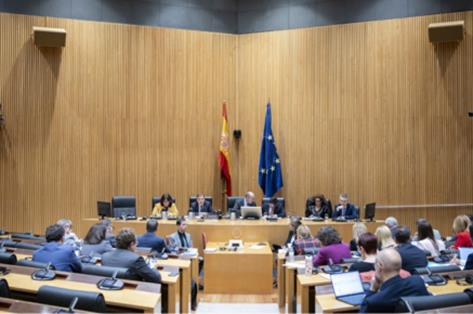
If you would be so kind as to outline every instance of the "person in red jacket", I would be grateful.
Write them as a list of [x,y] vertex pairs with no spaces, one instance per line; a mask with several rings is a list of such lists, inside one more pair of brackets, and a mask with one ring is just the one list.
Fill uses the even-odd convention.
[[455,243],[451,246],[456,249],[457,249],[461,247],[473,247],[473,244],[470,235],[469,231],[469,227],[471,223],[470,219],[465,215],[460,215],[455,218],[453,222],[453,231],[455,232],[456,238]]

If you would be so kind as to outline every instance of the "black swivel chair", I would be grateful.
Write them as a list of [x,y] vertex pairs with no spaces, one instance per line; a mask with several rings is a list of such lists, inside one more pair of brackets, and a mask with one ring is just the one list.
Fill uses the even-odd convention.
[[127,268],[118,267],[102,266],[90,264],[82,264],[82,273],[85,274],[99,276],[108,277],[112,277],[114,273],[118,271],[117,278],[127,279],[131,279],[128,275]]
[[[27,259],[21,259],[17,261],[16,266],[20,266],[31,267],[35,268],[44,269],[48,267],[48,265],[47,263],[35,262],[31,260]],[[51,265],[49,266],[51,270],[55,270],[55,266]]]
[[459,293],[454,293],[439,295],[431,296],[416,296],[402,297],[396,309],[396,312],[401,313],[409,312],[412,313],[419,311],[425,311],[442,308],[465,305],[471,304],[471,300],[469,295],[464,292]]
[[[190,196],[189,201],[189,208],[191,208],[192,204],[197,201],[197,196]],[[210,196],[204,196],[205,200],[209,202],[211,207],[212,207],[213,203],[213,198]]]
[[[160,202],[161,198],[161,196],[153,196],[152,199],[152,204],[151,209],[153,209],[156,204]],[[176,203],[176,200],[174,196],[172,196],[173,203]]]
[[11,238],[22,239],[28,240],[32,240],[46,242],[46,241],[45,237],[37,236],[31,233],[12,233],[11,236]]
[[1,244],[5,247],[15,248],[20,242],[18,242],[10,240],[5,240],[1,241]]
[[15,248],[19,249],[32,250],[37,250],[43,247],[42,246],[42,245],[30,243],[24,242],[18,242],[15,247]]
[[244,196],[228,196],[227,199],[227,211],[230,211],[234,206],[237,201],[244,200]]
[[[267,209],[269,205],[270,198],[268,197],[264,197],[262,200],[262,206],[263,210]],[[278,205],[279,203],[283,210],[285,210],[285,198],[283,197],[278,197],[277,199]]]
[[86,311],[99,312],[101,313],[106,312],[107,309],[104,297],[102,293],[67,289],[59,288],[45,285],[39,288],[37,295],[38,302],[46,304],[64,307],[68,307],[73,299],[77,296],[78,300],[75,308]]
[[0,282],[0,297],[7,298],[11,298],[11,294],[8,283],[5,279],[1,279]]
[[133,196],[113,196],[112,199],[112,211],[113,217],[130,216],[136,216],[136,198]]
[[15,254],[11,253],[0,253],[0,263],[14,265],[17,263],[17,258]]
[[[315,201],[314,197],[310,196],[312,197],[308,197],[306,201],[306,212],[309,211],[309,207],[311,206],[315,206]],[[328,208],[328,210],[327,214],[330,219],[332,217],[333,209],[332,203],[330,199],[326,199],[326,203]]]

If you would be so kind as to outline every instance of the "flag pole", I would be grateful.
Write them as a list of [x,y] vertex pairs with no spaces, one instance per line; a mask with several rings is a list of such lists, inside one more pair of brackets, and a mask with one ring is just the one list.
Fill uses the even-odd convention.
[[223,185],[222,183],[223,188],[222,193],[222,205],[221,203],[222,207],[220,208],[222,208],[222,212],[226,212],[227,211],[225,207],[225,202],[227,194],[226,191],[226,181],[224,177],[222,175],[221,179],[222,177],[222,181]]

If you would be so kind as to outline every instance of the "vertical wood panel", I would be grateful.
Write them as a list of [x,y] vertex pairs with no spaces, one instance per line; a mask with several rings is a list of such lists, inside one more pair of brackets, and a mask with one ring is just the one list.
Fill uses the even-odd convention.
[[[220,203],[221,195],[215,192],[220,184],[216,155],[219,145],[221,122],[221,104],[224,99],[228,100],[231,110],[235,111],[235,88],[236,42],[233,35],[59,19],[6,14],[0,14],[0,60],[1,98],[4,104],[7,121],[0,146],[0,192],[1,226],[8,229],[43,231],[45,226],[63,216],[71,218],[77,225],[82,218],[96,215],[96,200],[109,200],[114,194],[129,194],[137,196],[138,215],[149,215],[152,195],[170,192],[176,195],[179,208],[184,211],[188,205],[188,196],[200,191],[214,196],[216,204]],[[65,28],[68,32],[66,49],[37,49],[29,39],[33,25]]]
[[[238,37],[238,63],[237,67],[239,116],[237,123],[244,133],[239,150],[239,172],[238,191],[255,190],[261,195],[257,182],[258,152],[264,117],[264,104],[269,96],[273,106],[273,129],[282,162],[285,184],[280,195],[287,197],[287,206],[295,213],[303,214],[306,196],[322,191],[335,202],[340,192],[347,192],[355,203],[362,205],[373,200],[385,205],[406,204],[470,203],[473,199],[472,153],[473,143],[473,121],[466,116],[473,107],[473,12],[450,14],[429,16],[244,35]],[[427,27],[430,22],[465,19],[466,37],[460,44],[434,46],[428,42]],[[433,219],[435,225],[444,232],[451,232],[451,220],[460,211],[451,209],[430,210],[380,210],[380,218],[390,214],[398,216],[401,221],[414,226],[415,219],[422,215]]]

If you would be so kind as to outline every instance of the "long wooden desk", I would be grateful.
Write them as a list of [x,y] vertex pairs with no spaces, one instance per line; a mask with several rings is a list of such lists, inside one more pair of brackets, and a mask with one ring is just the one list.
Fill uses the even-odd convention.
[[[321,312],[326,313],[332,313],[348,311],[353,311],[358,309],[358,307],[336,300],[336,299],[333,293],[323,295],[317,294],[316,299],[317,304]],[[440,286],[428,286],[428,291],[434,295],[438,295],[442,294],[463,292],[465,289],[473,287],[473,285],[464,286],[462,285],[458,285],[455,280],[449,280],[448,285]]]
[[226,243],[209,242],[207,246],[208,249],[217,249],[213,252],[204,251],[204,271],[205,293],[211,293],[234,294],[270,294],[272,291],[272,267],[273,263],[271,250],[268,243],[261,243],[264,245],[260,249],[252,246],[258,243],[244,243],[244,248],[237,251],[220,250]]
[[123,309],[127,309],[140,310],[146,312],[154,312],[159,311],[158,307],[160,303],[161,296],[160,292],[160,285],[156,284],[126,280],[124,280],[127,284],[123,290],[113,291],[99,290],[95,284],[103,277],[72,273],[58,272],[56,279],[49,281],[36,281],[31,279],[31,274],[38,269],[27,267],[0,264],[0,266],[7,267],[11,272],[0,277],[8,281],[9,286],[12,291],[29,294],[36,295],[40,287],[47,285],[67,289],[71,289],[84,291],[99,292],[103,294],[107,305]]
[[[190,296],[191,282],[190,278],[191,268],[191,263],[189,260],[175,259],[170,259],[166,260],[156,260],[156,266],[159,268],[168,268],[173,267],[178,268],[180,273],[179,276],[169,276],[170,273],[166,271],[160,271],[162,280],[162,284],[167,286],[168,290],[168,295],[161,301],[166,303],[169,313],[173,313],[176,312],[176,295],[179,295],[179,311],[182,313],[188,313],[189,311]],[[23,259],[31,259],[33,251],[20,249],[17,249],[12,251],[16,255],[18,260]]]
[[[5,298],[0,298],[0,313],[54,313],[60,310],[67,311],[69,310],[66,308],[58,307],[39,303],[27,302],[27,301]],[[75,313],[88,313],[83,311],[78,310],[74,310]]]
[[300,295],[301,293],[301,311],[304,313],[315,313],[316,309],[315,308],[315,291],[318,286],[330,285],[331,281],[327,277],[320,274],[314,275],[298,275],[297,278],[299,284],[301,288]]
[[[206,234],[209,241],[214,242],[224,242],[230,239],[240,239],[246,242],[268,242],[271,244],[284,244],[287,238],[289,227],[289,219],[285,218],[274,222],[263,220],[224,220],[208,219],[204,221],[195,220],[187,220],[187,231],[191,234],[194,246],[199,249],[200,256],[202,253],[202,233]],[[338,230],[344,242],[349,242],[352,238],[352,227],[354,222],[350,221],[346,222],[334,222],[329,220],[321,222],[303,221],[304,224],[310,227],[312,234],[316,234],[319,229],[325,226],[332,226]],[[145,233],[146,221],[140,219],[126,221],[112,219],[115,231],[125,227],[130,227],[134,229],[137,234]],[[176,222],[173,220],[159,220],[158,235],[165,237],[176,231]],[[89,229],[92,225],[99,222],[99,218],[86,218],[81,221],[79,232],[80,237],[84,237]],[[384,223],[383,221],[376,221],[374,222],[365,222],[370,232],[374,232],[376,228]]]
[[155,262],[157,267],[174,267],[178,268],[180,272],[179,289],[179,305],[180,313],[188,313],[190,304],[191,284],[191,260],[174,259],[170,259],[164,260],[157,259]]
[[278,273],[278,278],[282,277],[281,278],[282,283],[281,286],[278,280],[278,291],[284,291],[278,293],[278,296],[281,295],[283,300],[279,300],[279,304],[283,303],[282,304],[283,308],[287,303],[288,307],[287,311],[290,313],[295,313],[297,308],[297,283],[296,278],[299,268],[305,267],[305,256],[295,256],[292,261],[289,262],[285,257],[280,257],[278,253],[278,263],[282,263],[282,272],[280,276]]

